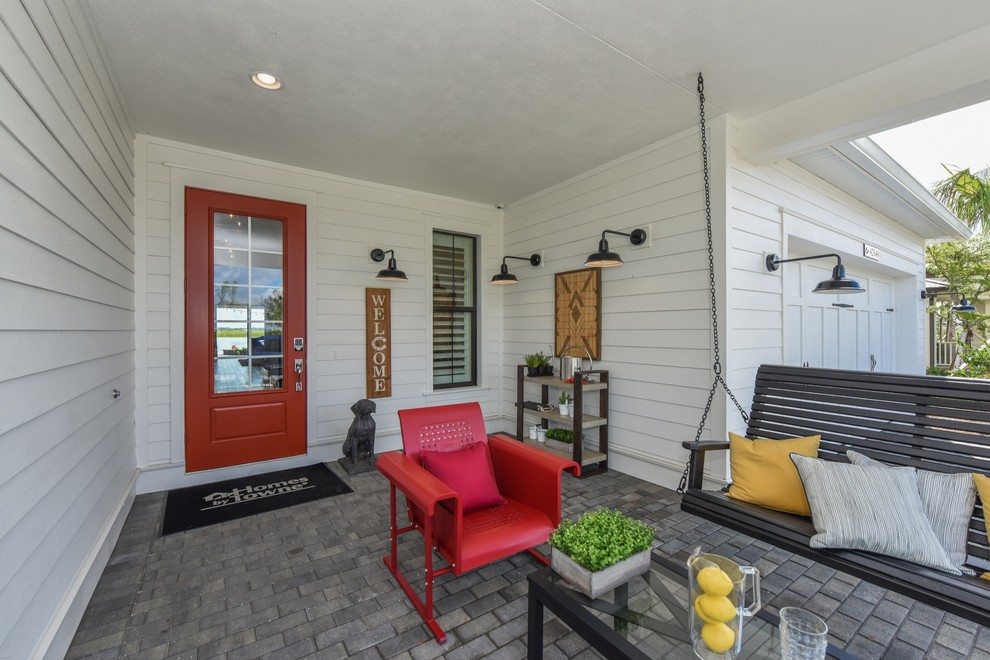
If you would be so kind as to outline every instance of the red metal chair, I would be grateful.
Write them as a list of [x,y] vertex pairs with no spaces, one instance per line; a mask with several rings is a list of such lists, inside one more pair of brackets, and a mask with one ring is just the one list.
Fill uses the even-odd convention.
[[[433,582],[436,577],[448,573],[458,575],[525,550],[545,565],[550,562],[535,547],[546,542],[561,518],[561,481],[564,470],[580,475],[578,464],[503,436],[488,437],[479,403],[467,403],[399,411],[404,451],[382,453],[376,467],[390,481],[391,549],[383,560],[440,644],[446,642],[446,635],[434,619]],[[476,442],[487,442],[499,491],[507,501],[500,506],[464,513],[457,493],[421,466],[420,451],[454,451]],[[424,537],[425,571],[425,603],[417,594],[398,566],[398,535],[418,530]],[[397,523],[397,490],[404,494],[410,524],[400,529]],[[437,569],[432,565],[434,549],[448,564]]]

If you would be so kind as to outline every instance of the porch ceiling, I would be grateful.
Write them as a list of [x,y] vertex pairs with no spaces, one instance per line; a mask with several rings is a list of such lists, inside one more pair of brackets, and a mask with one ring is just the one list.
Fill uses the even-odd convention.
[[[704,70],[710,117],[726,112],[753,128],[752,154],[788,155],[786,145],[772,145],[772,126],[780,124],[787,143],[813,149],[851,127],[862,135],[990,94],[978,63],[989,39],[973,39],[973,32],[990,30],[990,4],[983,0],[958,0],[950,10],[929,0],[838,0],[828,3],[654,1],[502,0],[498,2],[362,0],[176,0],[147,2],[87,1],[135,131],[308,168],[487,203],[509,203],[696,124],[695,77]],[[959,71],[918,79],[905,75],[927,61],[972,55]],[[249,75],[261,69],[278,74],[286,87],[271,93],[251,85]],[[818,95],[828,107],[806,125],[807,101]],[[841,116],[841,126],[826,125],[832,115]]]

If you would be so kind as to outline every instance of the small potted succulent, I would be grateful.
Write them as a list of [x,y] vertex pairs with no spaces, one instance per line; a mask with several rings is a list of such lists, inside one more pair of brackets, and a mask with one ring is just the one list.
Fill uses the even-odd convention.
[[576,522],[569,519],[564,519],[550,537],[552,568],[577,590],[594,599],[636,576],[649,570],[651,547],[655,532],[647,524],[629,518],[616,509],[603,509],[581,514]]
[[572,399],[568,392],[561,392],[558,401],[558,406],[559,414],[563,416],[569,416],[570,412],[570,403]]
[[541,352],[539,353],[525,355],[523,359],[527,367],[527,376],[534,377],[540,375],[540,368],[543,363],[543,359],[545,356]]
[[553,374],[554,368],[552,364],[552,357],[545,354],[542,351],[537,354],[540,358],[540,363],[538,367],[539,374],[543,376],[552,376]]

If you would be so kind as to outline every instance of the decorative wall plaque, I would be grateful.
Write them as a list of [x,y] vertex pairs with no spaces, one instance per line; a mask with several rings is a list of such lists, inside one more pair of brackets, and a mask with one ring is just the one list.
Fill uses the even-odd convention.
[[601,360],[601,268],[588,268],[579,270],[559,273],[555,274],[555,355],[567,355],[584,358],[590,356],[594,360]]
[[390,289],[366,288],[366,395],[367,399],[391,397],[391,340]]

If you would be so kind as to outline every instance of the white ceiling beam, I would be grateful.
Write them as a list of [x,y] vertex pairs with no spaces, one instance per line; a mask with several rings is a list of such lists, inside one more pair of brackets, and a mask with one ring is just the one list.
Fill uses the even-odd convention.
[[740,122],[738,135],[739,157],[756,164],[778,160],[828,145],[851,140],[990,99],[990,69],[985,65],[990,59],[990,26],[984,26],[945,42],[749,118]]

